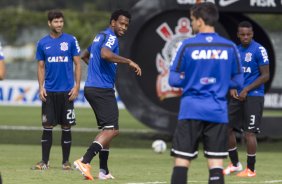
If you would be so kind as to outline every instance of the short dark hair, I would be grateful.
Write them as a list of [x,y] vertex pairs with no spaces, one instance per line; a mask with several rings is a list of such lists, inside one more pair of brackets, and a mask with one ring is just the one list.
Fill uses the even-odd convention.
[[202,18],[206,25],[214,26],[218,20],[219,19],[219,15],[218,10],[215,4],[211,2],[204,2],[202,3],[198,3],[192,6],[190,10],[192,15],[197,19]]
[[55,10],[52,10],[48,11],[47,18],[48,16],[48,21],[52,21],[53,19],[60,18],[64,18],[64,16],[62,12],[62,11],[54,9]]
[[243,21],[238,24],[238,28],[241,27],[249,28],[253,28],[252,24],[248,21]]
[[118,20],[119,16],[122,16],[120,15],[127,17],[129,19],[129,23],[131,19],[131,14],[127,11],[120,9],[115,11],[114,11],[111,16],[110,20],[110,24],[112,20],[116,20],[114,21]]

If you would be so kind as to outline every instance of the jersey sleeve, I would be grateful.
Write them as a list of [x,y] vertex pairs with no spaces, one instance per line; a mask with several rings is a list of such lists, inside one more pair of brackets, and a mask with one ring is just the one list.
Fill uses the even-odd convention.
[[185,76],[184,70],[185,68],[185,48],[182,42],[180,42],[176,51],[175,55],[173,56],[170,68],[169,80],[169,84],[174,87],[183,87],[183,84]]
[[118,40],[116,36],[110,34],[106,36],[105,40],[102,45],[102,48],[105,47],[111,50],[112,51],[114,51],[118,46]]
[[256,56],[258,63],[259,66],[264,65],[268,65],[269,63],[268,55],[266,50],[263,46],[259,46],[256,52]]
[[76,38],[77,37],[73,37],[73,39],[71,43],[72,45],[71,50],[72,48],[71,52],[72,50],[72,55],[74,56],[78,56],[80,53],[80,47],[78,42]]
[[45,55],[43,49],[43,47],[40,41],[37,43],[36,58],[37,62],[38,61],[42,60],[45,61]]

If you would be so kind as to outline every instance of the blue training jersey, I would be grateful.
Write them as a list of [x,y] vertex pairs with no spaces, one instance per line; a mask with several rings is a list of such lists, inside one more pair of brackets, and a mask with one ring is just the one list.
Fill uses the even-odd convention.
[[100,33],[95,37],[91,46],[90,57],[89,63],[88,66],[88,73],[87,78],[85,84],[86,87],[112,88],[114,88],[114,85],[116,76],[117,64],[109,61],[107,61],[101,58],[101,50],[104,46],[105,47],[109,49],[115,54],[119,55],[119,50],[118,39],[117,37],[111,28],[107,28],[107,29]]
[[227,123],[228,121],[227,104],[226,95],[232,79],[234,84],[241,86],[243,85],[243,74],[241,70],[241,65],[239,59],[239,54],[235,44],[232,42],[220,36],[216,33],[198,33],[195,37],[186,39],[180,43],[176,54],[173,58],[171,65],[169,79],[169,83],[171,86],[183,88],[183,91],[180,104],[180,109],[178,117],[179,120],[188,119],[202,120],[214,123]]
[[78,43],[75,37],[68,34],[64,33],[57,38],[53,38],[49,35],[46,36],[39,40],[37,47],[36,58],[39,61],[44,61],[45,65],[45,82],[44,86],[47,91],[54,92],[65,92],[69,91],[73,88],[74,84],[73,56],[79,56],[80,52],[80,48]]
[[[248,46],[246,48],[241,45],[238,45],[238,49],[240,53],[242,66],[244,73],[244,84],[243,88],[238,88],[238,92],[239,94],[242,90],[242,89],[248,86],[256,80],[260,75],[260,66],[267,65],[269,65],[269,61],[267,52],[265,48],[261,45],[253,40],[252,40]],[[256,88],[249,91],[247,96],[264,96],[264,84],[261,84],[260,86]]]
[[0,41],[0,60],[4,60],[4,56],[1,43]]

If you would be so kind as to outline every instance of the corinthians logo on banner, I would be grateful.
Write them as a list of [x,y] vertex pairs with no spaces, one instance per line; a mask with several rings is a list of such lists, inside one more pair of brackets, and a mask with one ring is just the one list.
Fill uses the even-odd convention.
[[167,98],[177,97],[181,95],[182,92],[181,89],[172,87],[168,84],[169,70],[171,61],[175,53],[177,47],[179,43],[183,40],[192,36],[192,29],[190,25],[190,21],[188,18],[182,17],[183,18],[179,18],[178,23],[175,29],[174,33],[166,22],[162,23],[156,30],[157,34],[165,41],[165,44],[161,51],[161,53],[157,53],[156,58],[156,66],[158,73],[157,79],[156,82],[156,89],[157,95],[161,101]]

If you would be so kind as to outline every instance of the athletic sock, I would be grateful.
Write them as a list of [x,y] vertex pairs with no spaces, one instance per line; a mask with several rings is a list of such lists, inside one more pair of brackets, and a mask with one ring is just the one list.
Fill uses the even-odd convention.
[[233,165],[233,166],[237,166],[237,165],[239,161],[237,147],[233,148],[228,150],[230,159]]
[[207,184],[224,184],[224,182],[223,169],[221,168],[213,168],[209,170],[209,183]]
[[50,153],[51,148],[52,144],[52,130],[54,129],[50,128],[43,128],[42,139],[41,138],[42,150],[42,160],[47,164],[48,164]]
[[171,179],[171,184],[185,184],[187,183],[188,175],[188,168],[186,167],[175,166],[173,169],[173,171]]
[[86,163],[84,164],[90,163],[93,158],[94,157],[98,154],[103,147],[99,142],[95,141],[89,146],[89,147],[87,151],[83,157],[82,163]]
[[257,154],[249,155],[251,154],[247,154],[247,168],[254,172],[255,170],[256,155]]
[[61,140],[62,152],[63,158],[62,163],[66,163],[64,162],[69,161],[69,157],[71,148],[72,138],[71,133],[71,129],[69,128],[64,128],[66,129],[62,129]]
[[107,149],[103,149],[99,152],[100,168],[101,170],[102,168],[105,172],[105,174],[108,174],[109,172],[108,168],[108,164],[109,150]]

